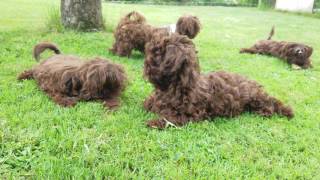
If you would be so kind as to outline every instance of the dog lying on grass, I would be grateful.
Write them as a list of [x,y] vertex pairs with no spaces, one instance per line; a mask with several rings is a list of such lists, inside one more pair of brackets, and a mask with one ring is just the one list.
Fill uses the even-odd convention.
[[55,44],[45,42],[37,44],[34,48],[33,56],[38,61],[39,61],[41,53],[47,49],[54,51],[56,55],[54,55],[35,66],[31,69],[25,71],[18,76],[18,80],[29,79],[35,79],[37,82],[40,88],[50,96],[54,102],[62,106],[74,106],[78,101],[82,100],[86,101],[93,100],[99,100],[103,101],[105,106],[112,108],[117,107],[119,103],[118,97],[125,87],[126,75],[122,66],[110,62],[104,59],[99,58],[95,58],[88,61],[84,61],[78,57],[69,55],[61,55],[61,52]]
[[259,54],[269,55],[280,58],[280,59],[284,60],[295,68],[294,65],[298,66],[299,67],[295,69],[299,69],[301,68],[305,69],[310,68],[312,67],[311,62],[310,56],[312,55],[313,49],[312,47],[299,43],[280,41],[275,41],[271,40],[271,39],[274,34],[274,27],[273,27],[267,40],[263,40],[259,41],[250,48],[244,48],[240,50],[240,53],[244,53]]
[[142,15],[137,12],[131,12],[121,19],[114,33],[115,42],[110,50],[113,54],[120,56],[126,56],[130,57],[133,50],[137,50],[144,53],[145,44],[149,41],[155,33],[167,34],[171,34],[173,29],[178,33],[184,35],[188,36],[190,38],[195,38],[198,33],[199,33],[200,29],[200,22],[198,18],[194,16],[184,16],[180,17],[174,28],[172,25],[168,27],[154,27],[146,23],[146,19]]
[[144,64],[144,73],[146,77],[154,86],[155,90],[151,96],[144,101],[144,108],[161,116],[159,119],[148,121],[147,126],[162,129],[169,125],[178,126],[182,126],[189,122],[198,122],[209,118],[213,118],[218,116],[231,117],[237,116],[246,111],[254,112],[262,116],[268,117],[277,114],[291,118],[295,115],[289,106],[286,106],[279,100],[267,94],[259,84],[240,75],[222,71],[214,72],[207,74],[201,74],[194,44],[188,37],[177,34],[174,34],[170,36],[153,38],[146,46],[146,56]]

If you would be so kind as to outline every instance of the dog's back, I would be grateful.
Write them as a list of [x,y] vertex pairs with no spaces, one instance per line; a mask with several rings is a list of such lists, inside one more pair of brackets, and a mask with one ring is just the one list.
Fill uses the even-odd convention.
[[51,57],[50,57],[42,62],[37,66],[39,67],[34,69],[39,69],[39,68],[47,70],[49,72],[53,72],[59,70],[63,71],[79,67],[80,66],[84,63],[79,57],[71,55],[55,55]]
[[146,21],[145,17],[139,13],[135,11],[133,11],[129,13],[122,18],[118,25],[118,27],[125,26],[123,25],[130,24],[144,24]]

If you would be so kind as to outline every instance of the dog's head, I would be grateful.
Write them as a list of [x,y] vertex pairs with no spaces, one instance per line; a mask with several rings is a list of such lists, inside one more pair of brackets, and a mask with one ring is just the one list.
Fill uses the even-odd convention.
[[292,64],[295,64],[300,66],[304,66],[307,64],[305,63],[309,63],[310,60],[309,59],[312,54],[313,50],[313,48],[309,46],[301,44],[295,43],[290,43],[292,44],[288,44],[287,49],[287,55],[289,58]]
[[195,38],[199,32],[201,27],[199,19],[195,16],[183,16],[179,18],[176,24],[176,32],[182,35],[186,35],[187,36],[191,39]]
[[81,78],[83,82],[83,85],[81,90],[85,99],[99,98],[104,97],[109,97],[116,96],[124,89],[125,85],[126,77],[124,69],[119,65],[115,64],[103,59],[97,58],[91,61],[83,65],[83,66],[78,73]]
[[116,41],[112,48],[108,50],[112,53],[122,57],[126,57],[124,56],[130,57],[131,55],[132,46],[131,43],[130,43],[126,41],[116,40]]
[[180,35],[176,33],[170,36],[154,36],[151,40],[146,46],[146,55],[144,65],[144,74],[153,85],[157,88],[164,91],[171,85],[177,86],[179,85],[183,87],[191,87],[195,83],[195,79],[199,72],[200,71],[197,58],[196,53],[195,47],[191,40],[185,36]]

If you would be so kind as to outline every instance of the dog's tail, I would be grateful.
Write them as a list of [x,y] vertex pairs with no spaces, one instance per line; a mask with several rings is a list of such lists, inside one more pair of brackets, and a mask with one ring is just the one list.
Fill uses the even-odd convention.
[[33,56],[37,62],[40,58],[40,54],[46,50],[46,49],[50,49],[50,50],[54,51],[55,54],[61,54],[61,52],[57,46],[57,45],[54,44],[49,42],[43,42],[38,44],[34,47],[33,52]]
[[124,23],[128,23],[128,22],[141,24],[145,23],[146,20],[144,16],[139,13],[135,11],[133,11],[129,13],[122,19],[123,24]]
[[275,32],[275,26],[272,26],[272,28],[269,34],[269,38],[268,36],[267,40],[271,40]]

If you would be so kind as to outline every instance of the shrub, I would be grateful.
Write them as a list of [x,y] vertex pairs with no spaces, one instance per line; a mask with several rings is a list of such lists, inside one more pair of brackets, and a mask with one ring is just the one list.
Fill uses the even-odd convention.
[[48,30],[49,31],[56,32],[60,32],[64,31],[64,28],[61,21],[61,15],[60,11],[58,7],[50,7],[52,8],[48,9],[46,25],[46,27]]

